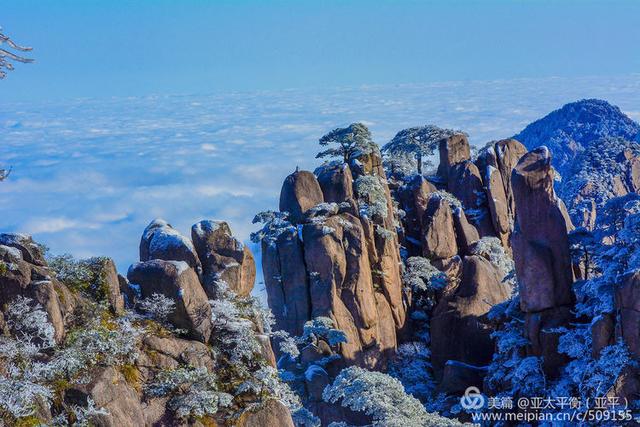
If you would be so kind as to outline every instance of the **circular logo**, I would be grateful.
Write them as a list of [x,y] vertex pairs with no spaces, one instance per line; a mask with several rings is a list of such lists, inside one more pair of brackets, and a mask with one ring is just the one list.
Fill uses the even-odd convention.
[[485,403],[485,399],[478,388],[474,386],[466,388],[464,395],[461,397],[460,402],[462,408],[469,410],[475,410],[479,409],[483,407]]

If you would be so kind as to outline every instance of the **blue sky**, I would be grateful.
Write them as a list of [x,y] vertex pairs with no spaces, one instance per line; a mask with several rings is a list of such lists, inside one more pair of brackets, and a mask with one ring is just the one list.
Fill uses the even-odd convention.
[[35,65],[23,66],[0,86],[2,102],[58,99],[68,97],[99,97],[176,93],[203,93],[269,89],[349,86],[365,84],[429,83],[435,81],[504,79],[522,77],[621,75],[640,71],[640,55],[636,55],[640,40],[640,1],[531,1],[454,1],[353,1],[335,0],[297,1],[111,0],[2,0],[0,25],[19,42],[34,46]]
[[282,179],[297,167],[313,170],[317,165],[318,138],[330,129],[359,120],[369,125],[378,144],[385,144],[399,129],[428,123],[465,130],[476,145],[515,134],[531,122],[566,103],[591,96],[610,100],[636,121],[640,119],[640,25],[640,1],[381,1],[191,1],[0,0],[0,24],[18,43],[34,46],[35,64],[21,65],[0,84],[0,167],[13,166],[11,177],[0,185],[0,232],[25,232],[51,247],[52,253],[71,253],[79,257],[102,255],[113,257],[122,273],[136,258],[141,231],[154,217],[163,217],[188,236],[190,225],[202,219],[226,219],[241,239],[247,243],[254,214],[264,209],[276,209]]

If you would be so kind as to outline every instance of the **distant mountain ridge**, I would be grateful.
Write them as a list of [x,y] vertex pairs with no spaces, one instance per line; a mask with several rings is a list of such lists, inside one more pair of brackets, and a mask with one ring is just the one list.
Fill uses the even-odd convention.
[[624,114],[619,108],[603,100],[595,99],[583,99],[566,105],[533,122],[518,134],[513,137],[521,142],[530,150],[541,145],[545,145],[552,151],[554,167],[562,174],[569,168],[569,163],[580,152],[585,150],[591,141],[608,137],[618,137],[630,141],[638,141],[640,137],[640,125]]
[[530,124],[513,138],[521,142],[530,150],[542,145],[548,146],[552,154],[552,164],[561,176],[561,181],[556,184],[556,191],[565,202],[574,224],[592,229],[597,221],[596,211],[604,205],[609,199],[638,191],[640,184],[640,125],[624,114],[619,108],[603,100],[593,99],[586,99],[567,104]]

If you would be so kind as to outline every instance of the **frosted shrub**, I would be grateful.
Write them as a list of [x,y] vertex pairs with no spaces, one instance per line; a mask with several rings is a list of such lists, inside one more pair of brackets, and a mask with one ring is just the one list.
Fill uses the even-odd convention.
[[217,391],[216,376],[205,368],[179,368],[160,372],[146,390],[149,395],[155,397],[171,396],[167,406],[180,418],[199,417],[216,414],[220,408],[228,407],[233,400],[233,396]]
[[502,273],[505,281],[515,286],[515,265],[513,260],[505,251],[499,239],[495,237],[483,237],[472,246],[471,251],[472,255],[477,255],[486,258]]
[[363,412],[373,418],[373,426],[380,427],[416,427],[458,425],[457,423],[426,412],[420,401],[407,394],[399,381],[384,373],[370,371],[353,366],[342,370],[333,383],[325,388],[323,395],[324,400],[331,403],[339,403],[343,406],[357,412]]
[[334,324],[333,320],[327,317],[317,317],[312,320],[307,321],[303,327],[303,334],[299,341],[304,342],[312,342],[319,338],[325,340],[332,346],[347,342],[346,334],[342,331],[334,328]]
[[256,353],[260,352],[260,346],[256,338],[253,324],[250,320],[240,317],[240,313],[237,307],[232,301],[226,300],[210,300],[212,327],[212,344],[230,361],[235,363],[246,362],[252,359]]
[[151,318],[163,324],[166,324],[169,316],[175,311],[176,305],[174,300],[158,293],[155,293],[139,302],[139,308]]
[[107,287],[104,266],[109,259],[105,257],[96,257],[85,259],[77,260],[72,256],[68,254],[65,254],[46,258],[50,268],[54,271],[57,278],[70,288],[76,291],[84,293],[93,296],[99,301],[105,301],[109,292]]
[[6,323],[13,336],[0,336],[0,362],[3,366],[3,373],[0,377],[0,412],[6,412],[15,418],[25,417],[33,414],[37,402],[48,405],[52,397],[52,392],[47,386],[40,384],[43,376],[48,369],[47,364],[37,361],[43,356],[42,352],[55,346],[53,326],[48,322],[47,315],[39,304],[35,304],[31,299],[18,296],[9,306],[6,312]]
[[427,258],[421,257],[411,257],[407,259],[405,272],[403,275],[403,284],[408,287],[412,294],[412,303],[413,307],[423,310],[430,310],[435,304],[435,296],[436,290],[443,289],[447,283],[446,275],[434,267]]
[[251,223],[262,223],[263,225],[261,229],[255,232],[251,233],[250,238],[253,243],[261,243],[263,240],[269,243],[274,243],[279,236],[285,232],[295,233],[296,229],[288,220],[288,212],[263,211],[257,214]]
[[107,366],[114,366],[133,363],[138,358],[137,344],[141,331],[135,327],[125,318],[121,318],[117,322],[102,324],[97,321],[83,329],[73,332],[68,336],[65,348],[55,353],[48,365],[47,375],[50,380],[60,377],[67,379],[76,379],[80,376],[80,381],[85,380],[82,376],[90,367],[98,365]]
[[6,322],[12,334],[20,343],[27,344],[32,344],[41,349],[53,347],[55,344],[54,336],[56,331],[48,320],[47,313],[43,310],[41,305],[28,298],[21,296],[17,296],[9,305],[6,315]]
[[374,175],[362,175],[357,178],[355,182],[355,189],[358,196],[358,200],[360,207],[361,214],[370,218],[378,217],[383,218],[387,217],[388,211],[386,196],[384,188],[379,177]]
[[24,376],[24,372],[20,372],[14,367],[10,367],[6,375],[0,376],[0,414],[4,411],[8,412],[12,417],[18,418],[30,416],[34,413],[37,404],[39,401],[48,405],[53,397],[52,391],[47,387],[32,381]]
[[435,387],[435,382],[431,374],[432,368],[430,360],[430,350],[423,342],[412,342],[410,343],[405,343],[399,346],[394,359],[389,368],[389,375],[399,380],[405,388],[406,392],[419,399],[423,402],[427,402],[430,399]]

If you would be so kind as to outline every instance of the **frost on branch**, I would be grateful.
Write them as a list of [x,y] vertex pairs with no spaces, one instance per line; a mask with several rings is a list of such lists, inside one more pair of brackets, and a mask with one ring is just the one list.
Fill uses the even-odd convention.
[[312,320],[306,322],[303,328],[303,334],[300,340],[303,342],[313,342],[319,339],[325,340],[329,345],[334,346],[347,342],[347,338],[345,333],[339,329],[335,329],[333,320],[327,317],[317,317]]
[[33,59],[27,58],[16,52],[27,52],[32,50],[32,48],[18,45],[13,40],[3,33],[1,26],[0,29],[0,79],[4,79],[7,75],[7,71],[13,71],[15,62],[25,63],[29,63],[33,62]]
[[147,392],[150,396],[159,397],[170,396],[168,407],[180,418],[186,419],[191,416],[196,417],[202,417],[206,415],[212,415],[218,412],[219,408],[230,406],[234,396],[217,391],[217,377],[205,368],[179,368],[160,372],[148,387]]
[[362,175],[357,178],[355,182],[355,189],[358,196],[358,200],[360,207],[360,211],[362,215],[371,218],[377,217],[382,218],[386,217],[388,213],[387,201],[384,188],[380,178],[374,175]]
[[39,350],[52,347],[55,345],[54,335],[55,331],[41,305],[28,298],[18,296],[9,306],[6,315],[6,322],[10,331],[17,341],[24,345],[33,345]]
[[515,284],[515,265],[513,260],[505,251],[499,239],[495,237],[483,237],[471,247],[471,254],[483,257],[490,261],[502,273],[504,281],[514,286]]
[[333,383],[325,388],[323,395],[324,400],[331,403],[339,403],[343,406],[357,412],[363,412],[372,418],[374,427],[414,427],[458,425],[458,423],[436,415],[427,413],[420,401],[407,394],[399,381],[384,373],[367,370],[353,366],[342,370]]
[[176,305],[174,300],[167,297],[162,294],[154,293],[149,297],[142,300],[138,303],[140,309],[152,319],[157,321],[167,326],[168,317],[175,311]]
[[295,227],[288,221],[288,212],[263,211],[257,214],[251,223],[262,223],[263,225],[261,229],[255,232],[251,233],[250,238],[253,243],[260,243],[263,241],[270,243],[275,243],[276,239],[283,233],[287,231],[291,232],[295,231]]
[[335,157],[342,158],[345,163],[362,155],[370,154],[377,151],[378,149],[375,143],[372,139],[369,129],[362,123],[354,123],[345,128],[336,128],[319,139],[319,144],[324,147],[332,146],[317,154],[316,158],[333,158]]
[[434,165],[429,158],[438,148],[439,142],[442,140],[458,134],[464,134],[463,132],[450,129],[443,129],[433,125],[422,126],[405,129],[397,133],[391,141],[383,146],[382,151],[388,159],[396,159],[390,164],[397,167],[402,164],[406,167],[410,165],[411,161],[407,159],[415,158],[415,170],[410,172],[416,172],[422,175],[424,166],[431,167]]

